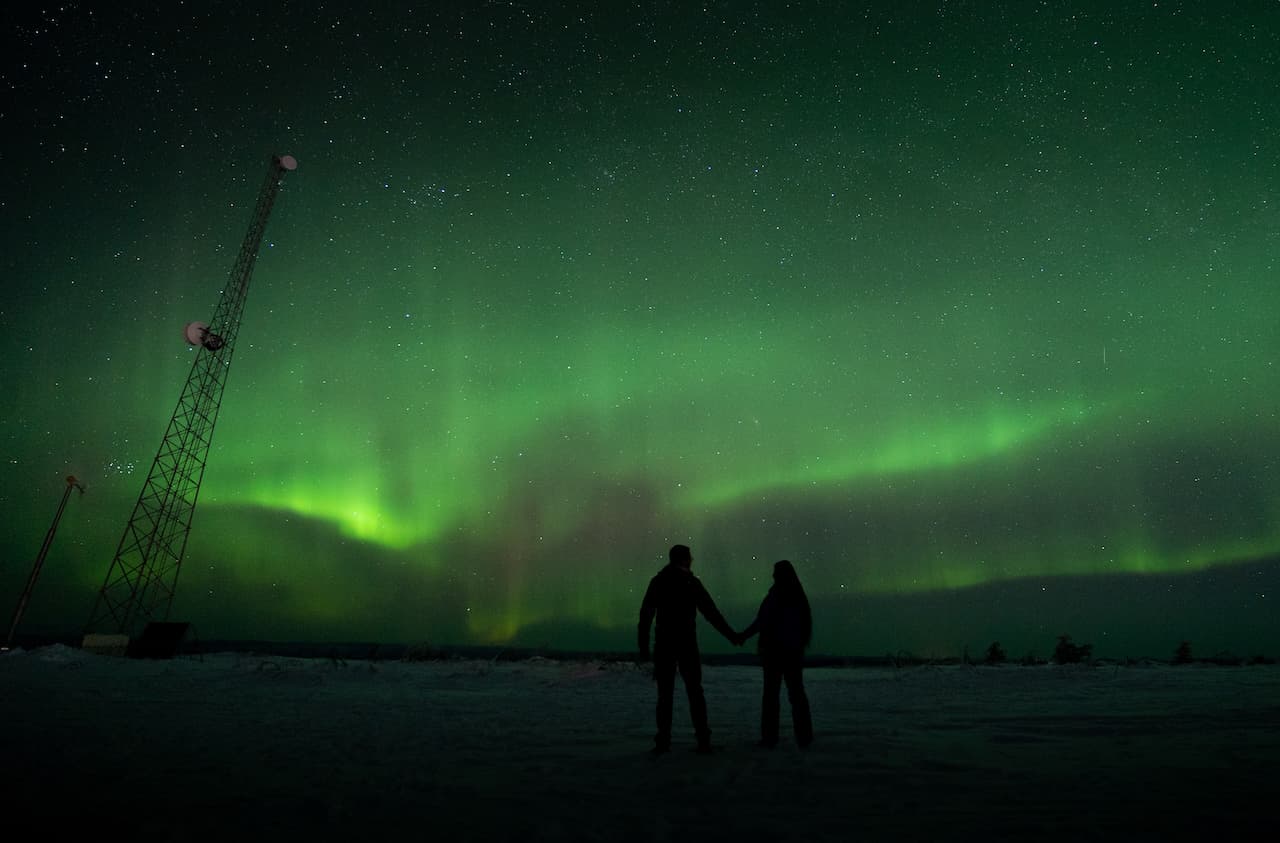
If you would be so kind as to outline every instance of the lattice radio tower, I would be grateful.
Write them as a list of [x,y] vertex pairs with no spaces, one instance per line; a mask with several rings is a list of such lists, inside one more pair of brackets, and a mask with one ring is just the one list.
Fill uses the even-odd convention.
[[298,163],[291,155],[273,156],[243,242],[210,324],[195,322],[186,325],[185,337],[195,348],[195,360],[97,598],[86,632],[109,632],[130,635],[139,622],[167,619],[174,595],[214,429],[240,325],[246,294],[270,214],[285,173],[296,169]]

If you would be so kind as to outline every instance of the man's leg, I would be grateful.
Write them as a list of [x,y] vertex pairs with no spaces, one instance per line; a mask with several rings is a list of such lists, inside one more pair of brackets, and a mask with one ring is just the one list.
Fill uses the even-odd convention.
[[710,731],[708,723],[706,702],[701,680],[702,676],[700,654],[695,650],[682,654],[679,664],[680,673],[686,687],[690,708],[690,712],[699,749],[710,748]]
[[670,747],[674,687],[677,664],[673,659],[656,653],[654,663],[654,677],[657,684],[658,696],[656,711],[657,733],[655,737],[655,750],[664,751]]

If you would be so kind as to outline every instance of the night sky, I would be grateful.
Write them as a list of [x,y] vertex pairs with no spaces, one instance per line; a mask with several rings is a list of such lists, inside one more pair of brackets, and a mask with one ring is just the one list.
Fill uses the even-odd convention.
[[[817,652],[952,655],[999,640],[1012,655],[1050,653],[1059,634],[1095,644],[1095,655],[1169,655],[1184,638],[1198,655],[1280,653],[1280,367],[1280,147],[1280,7],[1273,3],[926,3],[472,3],[374,4],[200,3],[21,6],[8,14],[0,120],[4,297],[0,307],[0,595],[11,612],[70,473],[89,487],[71,500],[23,627],[26,632],[75,632],[83,626],[192,362],[183,324],[212,315],[273,152],[298,157],[277,201],[251,287],[172,617],[193,622],[200,637],[423,642],[624,649],[632,646],[640,596],[676,541],[693,546],[694,567],[735,627],[750,622],[777,558],[793,559],[814,605]],[[704,626],[704,649],[730,649]]]

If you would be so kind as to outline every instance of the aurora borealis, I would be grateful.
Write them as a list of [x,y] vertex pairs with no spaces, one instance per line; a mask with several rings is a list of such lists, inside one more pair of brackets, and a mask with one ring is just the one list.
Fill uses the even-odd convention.
[[1280,538],[1278,313],[1280,11],[1274,4],[1144,3],[884,3],[443,4],[426,10],[402,5],[191,4],[166,10],[67,6],[18,12],[4,64],[3,201],[3,561],[0,594],[17,596],[69,472],[89,486],[69,507],[24,627],[55,632],[83,624],[191,362],[181,326],[213,312],[271,152],[295,154],[257,265],[173,611],[205,636],[629,647],[644,585],[676,541],[693,546],[696,569],[732,623],[747,624],[778,558],[793,559],[815,605],[815,649],[836,653],[953,653],[997,640],[1045,654],[1064,632],[1108,655],[1167,655],[1185,638],[1206,652],[1275,652]]

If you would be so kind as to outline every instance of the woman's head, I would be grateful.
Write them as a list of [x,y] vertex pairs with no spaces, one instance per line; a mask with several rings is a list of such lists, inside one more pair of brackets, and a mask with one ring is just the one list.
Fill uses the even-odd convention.
[[792,563],[788,560],[781,560],[774,564],[773,578],[775,583],[769,593],[783,605],[799,610],[801,627],[799,633],[805,646],[809,646],[812,636],[812,616],[807,597]]

